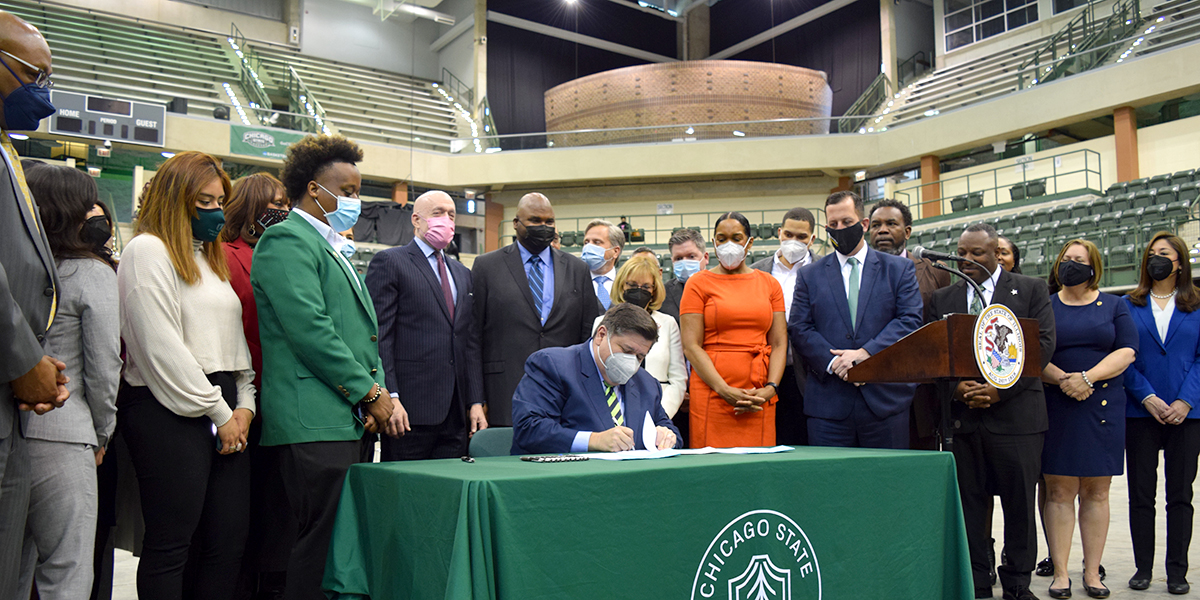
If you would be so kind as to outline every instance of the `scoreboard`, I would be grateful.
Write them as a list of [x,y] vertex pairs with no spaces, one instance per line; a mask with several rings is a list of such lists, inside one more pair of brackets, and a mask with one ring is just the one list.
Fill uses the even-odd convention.
[[164,137],[165,106],[156,104],[114,99],[57,90],[51,90],[51,101],[57,109],[50,122],[50,133],[133,144],[163,147],[165,142]]

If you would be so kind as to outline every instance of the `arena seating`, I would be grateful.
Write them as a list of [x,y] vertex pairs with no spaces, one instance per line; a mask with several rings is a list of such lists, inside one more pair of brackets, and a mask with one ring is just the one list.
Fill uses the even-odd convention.
[[39,28],[49,43],[54,57],[54,80],[57,89],[163,104],[169,103],[174,98],[186,98],[189,113],[211,116],[214,106],[230,104],[222,83],[236,84],[239,71],[232,54],[226,51],[216,36],[55,5],[45,5],[17,0],[0,0],[0,8],[21,17]]

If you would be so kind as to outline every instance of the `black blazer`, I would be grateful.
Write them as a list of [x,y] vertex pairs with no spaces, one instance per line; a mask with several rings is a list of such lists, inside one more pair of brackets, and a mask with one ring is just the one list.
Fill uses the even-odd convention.
[[601,313],[588,267],[581,259],[551,248],[554,267],[554,287],[552,308],[544,327],[535,309],[533,297],[516,242],[505,247],[477,257],[472,268],[475,291],[475,323],[480,333],[484,395],[488,408],[489,425],[512,426],[512,397],[524,373],[525,360],[542,348],[572,346],[590,338],[593,322]]
[[[1048,422],[1043,388],[1039,377],[1022,378],[1011,388],[999,391],[1000,401],[985,409],[972,409],[957,401],[951,401],[951,419],[956,432],[971,433],[981,425],[992,433],[1010,435],[1039,433],[1047,430]],[[1055,347],[1055,322],[1046,282],[1040,279],[1010,273],[1002,270],[991,302],[1006,305],[1020,318],[1036,318],[1039,322],[1039,341],[1041,349],[1041,364],[1043,368],[1051,361]],[[967,313],[967,284],[960,280],[951,286],[935,291],[926,310],[926,322],[942,319],[951,313]],[[953,393],[953,385],[941,385],[940,394]]]
[[365,278],[376,312],[379,325],[379,351],[384,370],[387,390],[398,395],[413,425],[437,425],[443,422],[451,409],[456,387],[462,403],[457,409],[483,402],[482,365],[478,329],[474,325],[473,289],[471,272],[457,260],[446,257],[446,265],[458,292],[453,321],[445,302],[439,278],[415,240],[405,246],[386,249],[376,254],[370,263]]
[[673,317],[678,324],[679,318],[680,304],[685,285],[685,283],[677,278],[664,282],[665,294],[665,298],[663,304],[658,311]]

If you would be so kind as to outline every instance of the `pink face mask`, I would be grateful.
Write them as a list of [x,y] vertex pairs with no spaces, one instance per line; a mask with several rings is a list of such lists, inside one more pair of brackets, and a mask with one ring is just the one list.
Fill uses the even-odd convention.
[[438,250],[442,250],[452,241],[455,229],[454,221],[449,217],[443,216],[426,218],[429,229],[425,234],[424,239],[430,246]]

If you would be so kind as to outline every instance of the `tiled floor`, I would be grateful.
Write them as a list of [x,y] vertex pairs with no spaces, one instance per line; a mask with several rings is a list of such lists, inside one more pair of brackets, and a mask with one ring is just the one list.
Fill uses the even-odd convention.
[[[1111,522],[1103,563],[1109,576],[1105,583],[1112,591],[1111,599],[1140,600],[1180,598],[1167,593],[1164,573],[1161,566],[1165,556],[1165,515],[1162,508],[1164,502],[1163,479],[1160,466],[1157,520],[1157,544],[1155,577],[1149,590],[1139,592],[1127,588],[1127,581],[1134,571],[1128,524],[1128,507],[1126,479],[1122,477],[1114,478],[1110,494]],[[113,600],[137,600],[136,575],[137,559],[127,552],[118,550],[115,565]],[[1082,586],[1082,550],[1077,531],[1070,559],[1070,574],[1075,585],[1074,597],[1086,599],[1087,595]],[[1193,567],[1190,577],[1194,590],[1188,597],[1200,597],[1200,539],[1194,538],[1190,551],[1189,562]],[[1044,600],[1049,597],[1046,590],[1052,579],[1034,576],[1033,591]],[[1003,536],[1002,516],[997,502],[993,536],[999,541]],[[1039,539],[1039,560],[1047,555],[1043,539]],[[996,587],[996,597],[1000,598],[1001,590]],[[1200,493],[1200,482],[1194,486]],[[995,551],[1000,552],[999,542]]]

